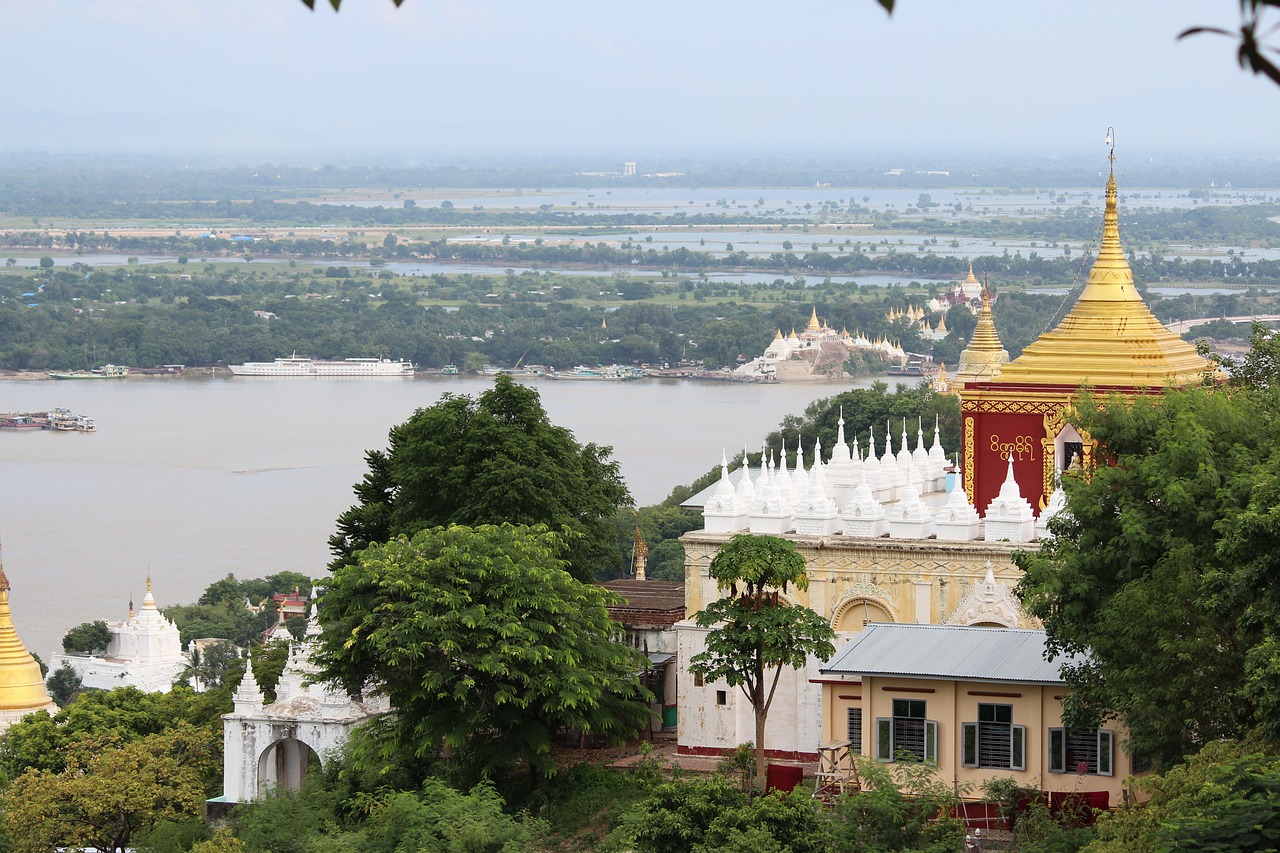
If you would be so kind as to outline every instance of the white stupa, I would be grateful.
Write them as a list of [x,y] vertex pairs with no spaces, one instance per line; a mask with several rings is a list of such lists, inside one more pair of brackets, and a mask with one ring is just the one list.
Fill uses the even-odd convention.
[[981,531],[981,520],[976,509],[970,502],[964,489],[962,471],[957,467],[953,488],[948,494],[946,503],[933,515],[938,539],[944,541],[970,541],[978,538]]
[[727,533],[738,532],[746,529],[748,525],[748,508],[740,502],[729,476],[727,458],[727,454],[722,449],[721,476],[711,500],[703,507],[704,528],[709,532]]
[[890,537],[894,539],[927,539],[933,534],[933,514],[922,501],[914,464],[907,463],[908,481],[902,490],[899,502],[889,507],[885,511]]
[[135,613],[131,601],[128,619],[106,623],[111,636],[106,650],[101,656],[60,653],[53,655],[50,662],[51,671],[66,664],[79,675],[83,687],[107,690],[124,686],[132,686],[147,692],[167,692],[188,666],[189,660],[182,651],[179,628],[159,611],[148,576],[145,595],[140,609]]
[[836,503],[828,494],[821,459],[820,439],[815,439],[813,474],[809,479],[809,486],[804,499],[796,511],[796,533],[803,535],[823,536],[836,533],[840,528],[840,514]]
[[1008,471],[1007,476],[997,496],[991,501],[984,516],[984,540],[991,541],[1027,542],[1032,540],[1034,533],[1034,512],[1030,504],[1022,495],[1014,475],[1013,458],[1011,453],[1008,460]]

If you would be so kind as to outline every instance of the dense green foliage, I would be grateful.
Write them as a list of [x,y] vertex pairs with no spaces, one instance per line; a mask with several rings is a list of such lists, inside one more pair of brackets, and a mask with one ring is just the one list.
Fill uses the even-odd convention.
[[97,620],[91,622],[83,623],[69,630],[62,639],[63,651],[69,654],[101,654],[105,652],[111,639],[111,634],[104,620]]
[[1018,590],[1029,613],[1043,620],[1053,649],[1090,655],[1065,668],[1073,689],[1066,702],[1068,716],[1079,723],[1117,716],[1128,725],[1134,749],[1167,765],[1215,740],[1241,738],[1254,731],[1280,743],[1280,557],[1274,544],[1280,540],[1280,445],[1273,430],[1258,428],[1280,415],[1280,388],[1274,368],[1279,341],[1273,333],[1259,333],[1234,382],[1224,387],[1174,391],[1133,401],[1081,399],[1077,422],[1104,448],[1103,463],[1087,477],[1066,477],[1067,511],[1050,524],[1056,536],[1037,553],[1017,557],[1026,574]]
[[569,430],[550,423],[536,390],[499,375],[492,388],[475,397],[446,394],[436,404],[416,411],[407,421],[390,429],[388,450],[370,450],[366,455],[370,470],[354,488],[359,502],[339,517],[336,532],[330,539],[334,569],[353,562],[358,552],[369,546],[435,526],[497,524],[543,524],[566,532],[568,570],[580,580],[591,580],[617,566],[619,558],[611,519],[619,508],[630,503],[630,496],[607,447],[578,443]]
[[221,769],[221,737],[216,732],[179,723],[171,730],[127,742],[112,736],[89,736],[68,744],[63,750],[65,771],[30,768],[8,785],[0,811],[7,834],[19,853],[44,853],[53,849],[92,847],[99,850],[124,851],[134,834],[163,820],[200,817],[208,791],[207,780]]
[[109,691],[83,690],[72,702],[51,716],[45,710],[30,714],[9,728],[7,735],[0,743],[0,766],[5,777],[12,778],[31,768],[60,773],[65,769],[66,751],[72,744],[89,738],[111,737],[125,743],[168,732],[177,725],[184,724],[221,732],[221,714],[230,711],[230,691],[223,689],[197,694],[187,688],[177,687],[167,693],[145,693],[130,686]]
[[[261,642],[264,632],[277,622],[278,615],[272,599],[273,595],[297,593],[304,597],[311,597],[313,579],[298,572],[282,571],[266,577],[240,581],[230,574],[208,586],[195,605],[167,605],[163,613],[179,627],[182,646],[187,647],[193,639],[214,638],[227,640],[237,646],[247,647]],[[305,619],[296,617],[289,620],[291,630],[305,630]]]
[[324,678],[336,681],[354,695],[368,690],[386,694],[397,711],[394,749],[421,754],[438,746],[465,751],[470,764],[488,774],[523,760],[540,776],[553,773],[550,752],[553,736],[566,729],[612,739],[625,738],[649,721],[644,690],[637,679],[644,659],[618,641],[622,628],[610,619],[605,606],[617,599],[601,587],[578,582],[564,568],[564,537],[545,528],[503,526],[431,528],[359,551],[355,562],[337,567],[327,584],[320,616],[324,629],[315,657]]
[[712,629],[706,636],[706,650],[691,657],[689,671],[704,675],[707,681],[723,681],[731,688],[740,688],[753,708],[755,719],[756,779],[765,780],[765,723],[784,667],[801,670],[812,657],[827,661],[834,653],[834,632],[826,620],[807,607],[789,604],[783,597],[791,586],[801,591],[809,588],[805,562],[792,541],[771,535],[737,534],[720,549],[709,565],[708,576],[715,581],[722,596],[693,617],[699,626]]

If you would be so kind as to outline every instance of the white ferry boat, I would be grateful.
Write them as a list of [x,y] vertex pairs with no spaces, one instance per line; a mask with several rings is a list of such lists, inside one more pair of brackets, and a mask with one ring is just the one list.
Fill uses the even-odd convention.
[[234,376],[326,377],[371,377],[414,376],[414,366],[410,361],[372,358],[352,358],[336,361],[315,360],[306,357],[294,356],[277,358],[272,362],[250,362],[239,365],[227,365]]

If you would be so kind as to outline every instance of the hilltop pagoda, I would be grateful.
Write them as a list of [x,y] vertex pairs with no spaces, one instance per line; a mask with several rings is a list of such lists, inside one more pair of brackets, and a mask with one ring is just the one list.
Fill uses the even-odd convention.
[[51,715],[59,710],[47,692],[39,664],[21,641],[14,627],[9,604],[10,585],[0,556],[0,734],[29,713],[46,709]]
[[1106,185],[1103,231],[1099,252],[1080,297],[1060,324],[1026,347],[1018,358],[1000,368],[997,374],[965,381],[961,394],[962,402],[964,488],[975,506],[986,506],[999,494],[1010,457],[1017,481],[1037,512],[1046,507],[1054,486],[1054,475],[1079,455],[1086,466],[1091,462],[1092,443],[1068,421],[1069,401],[1084,387],[1100,396],[1157,394],[1166,389],[1198,384],[1212,368],[1193,346],[1159,323],[1138,292],[1120,240],[1114,161],[1113,166]]

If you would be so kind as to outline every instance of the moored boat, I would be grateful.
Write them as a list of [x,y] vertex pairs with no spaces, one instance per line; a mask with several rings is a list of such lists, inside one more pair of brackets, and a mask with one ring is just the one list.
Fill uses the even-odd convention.
[[77,370],[73,371],[46,371],[49,377],[60,380],[81,380],[123,378],[128,375],[129,369],[124,366],[108,364],[100,368],[96,368],[90,371]]
[[552,371],[546,374],[546,378],[557,380],[592,381],[621,381],[641,378],[642,374],[634,369],[619,365],[593,368],[579,365],[566,372]]
[[249,362],[239,365],[228,365],[229,370],[236,376],[325,377],[363,377],[412,376],[415,368],[410,361],[372,358],[351,358],[333,361],[318,360],[295,356],[277,358],[271,362]]

